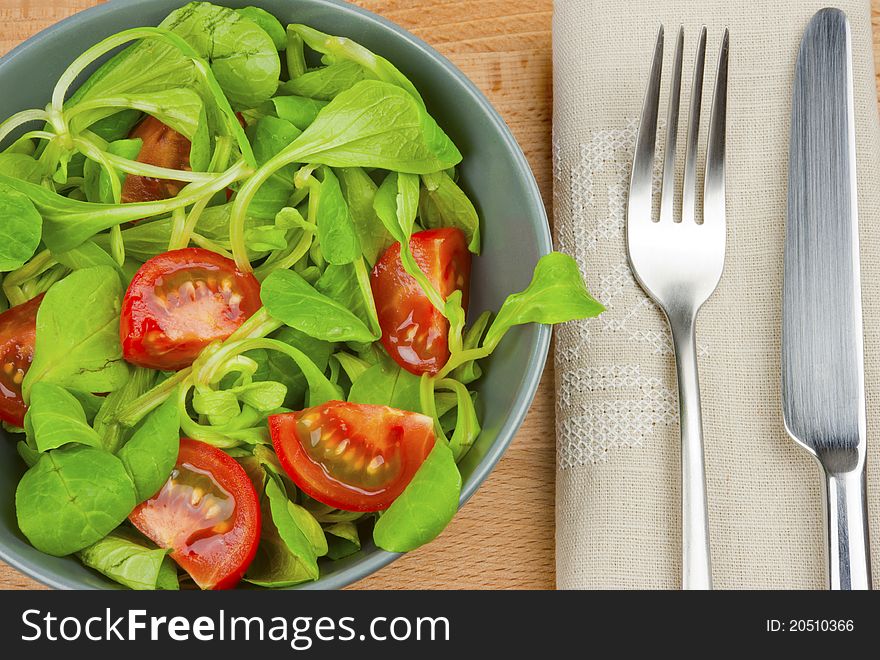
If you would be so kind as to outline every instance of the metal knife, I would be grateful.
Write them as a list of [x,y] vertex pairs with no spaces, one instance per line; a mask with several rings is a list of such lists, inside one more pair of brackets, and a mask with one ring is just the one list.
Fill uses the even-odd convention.
[[790,436],[816,458],[824,473],[830,589],[870,589],[871,581],[865,481],[866,439],[862,313],[859,257],[851,41],[850,27],[845,14],[837,9],[823,9],[814,16],[806,28],[797,59],[793,95],[787,221],[784,261],[782,348],[782,390],[785,427]]

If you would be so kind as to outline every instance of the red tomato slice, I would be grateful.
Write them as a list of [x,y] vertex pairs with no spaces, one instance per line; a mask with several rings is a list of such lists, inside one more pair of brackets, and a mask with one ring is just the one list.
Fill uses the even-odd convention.
[[301,411],[269,416],[269,430],[281,465],[297,485],[309,496],[329,506],[350,511],[377,511],[387,509],[409,483],[433,447],[435,439],[432,419],[423,415],[382,406],[333,401]]
[[37,311],[43,298],[42,294],[27,302],[12,308],[0,314],[0,419],[19,428],[23,426],[26,407],[22,395],[21,384],[32,362],[34,350]]
[[155,496],[136,507],[128,519],[143,533],[160,547],[172,549],[171,556],[194,580],[201,589],[228,589],[238,584],[256,554],[261,532],[261,514],[257,492],[245,471],[235,460],[221,450],[200,441],[182,438],[176,467],[168,481]]
[[259,283],[253,275],[239,271],[233,261],[210,251],[199,248],[186,248],[161,254],[146,262],[135,275],[123,299],[120,328],[124,357],[129,363],[160,370],[178,370],[190,365],[204,348],[213,341],[226,339],[261,306]]
[[[449,358],[448,338],[449,323],[441,313],[435,309],[418,284],[403,268],[400,258],[400,243],[394,243],[380,258],[371,274],[371,285],[377,308],[379,322],[382,330],[382,342],[388,353],[400,366],[414,374],[436,374],[446,363]],[[455,289],[463,292],[463,308],[467,311],[471,258],[463,232],[456,228],[443,228],[419,232],[411,236],[410,248],[416,262],[445,300]]]
[[[148,165],[180,170],[189,170],[191,143],[186,137],[170,128],[154,117],[148,116],[131,131],[130,139],[140,138],[143,142],[137,161]],[[156,201],[175,197],[187,183],[133,175],[127,175],[122,188],[121,202],[126,203]]]

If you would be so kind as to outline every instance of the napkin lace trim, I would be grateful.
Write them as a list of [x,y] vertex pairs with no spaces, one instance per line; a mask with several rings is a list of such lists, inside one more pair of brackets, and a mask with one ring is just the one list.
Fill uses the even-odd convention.
[[[657,431],[679,423],[671,336],[664,316],[637,284],[628,265],[625,247],[625,214],[631,161],[638,127],[637,119],[628,119],[622,127],[594,130],[585,143],[565,145],[554,135],[553,150],[554,206],[557,212],[556,237],[558,248],[574,257],[592,291],[607,309],[599,318],[567,323],[557,328],[555,357],[557,385],[557,463],[560,470],[605,462],[614,451],[637,447],[651,440]],[[626,346],[633,346],[636,354],[657,356],[657,360],[630,362],[634,358],[626,352]],[[659,200],[660,172],[655,170],[655,198]],[[699,345],[699,353],[706,354],[706,346]],[[658,153],[656,163],[662,162],[662,153]]]

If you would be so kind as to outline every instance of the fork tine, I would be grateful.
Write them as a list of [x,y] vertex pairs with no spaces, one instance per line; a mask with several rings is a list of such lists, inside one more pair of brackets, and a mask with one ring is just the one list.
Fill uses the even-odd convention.
[[707,29],[703,25],[701,32],[695,60],[693,83],[692,82],[686,146],[682,202],[682,222],[689,223],[695,223],[696,187],[696,172],[697,148],[699,139],[705,63]]
[[664,32],[662,24],[658,33],[647,90],[639,126],[631,174],[628,203],[627,222],[651,221],[652,205],[653,165],[655,155],[660,89],[662,70]]
[[682,25],[679,32],[675,53],[671,85],[669,95],[667,126],[660,207],[660,222],[672,221],[675,195],[675,163],[677,142],[683,57],[684,29]]
[[727,95],[728,83],[729,30],[725,29],[719,56],[716,82],[712,105],[706,160],[706,167],[704,185],[704,223],[711,219],[723,226],[725,219],[725,170]]

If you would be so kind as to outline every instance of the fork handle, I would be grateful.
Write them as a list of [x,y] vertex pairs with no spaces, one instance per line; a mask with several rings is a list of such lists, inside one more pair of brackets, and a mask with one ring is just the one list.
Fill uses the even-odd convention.
[[696,312],[686,312],[669,317],[676,359],[680,415],[681,443],[682,531],[682,588],[686,590],[712,590],[711,566],[701,412],[696,344]]

